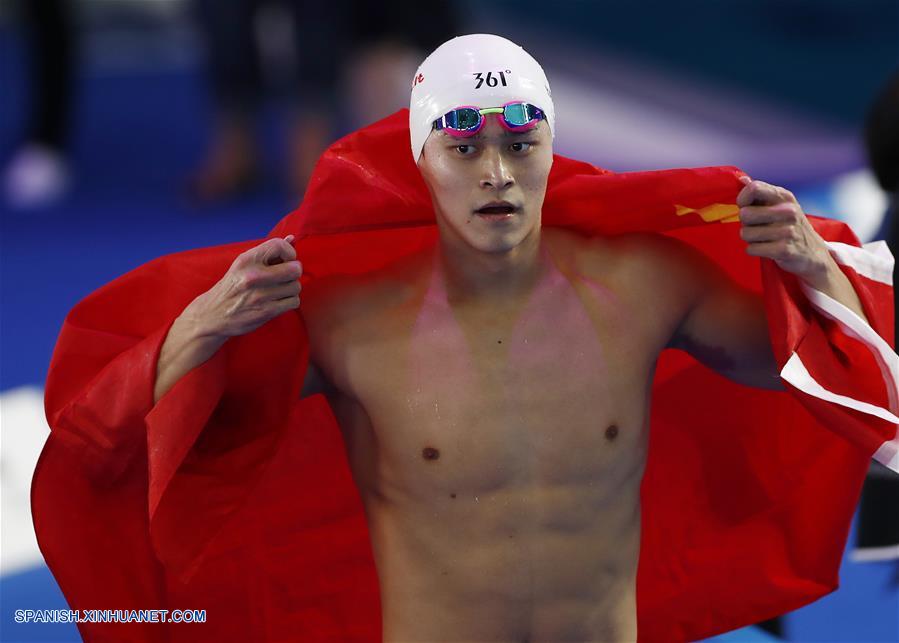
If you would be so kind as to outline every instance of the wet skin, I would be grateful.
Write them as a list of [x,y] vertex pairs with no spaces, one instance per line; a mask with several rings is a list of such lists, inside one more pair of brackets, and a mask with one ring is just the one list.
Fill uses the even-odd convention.
[[[562,229],[541,226],[540,213],[552,156],[550,134],[543,126],[525,136],[508,137],[498,124],[488,122],[477,141],[431,135],[419,166],[432,194],[440,235],[437,244],[366,277],[331,277],[315,281],[303,291],[301,309],[309,331],[311,356],[310,381],[318,381],[341,426],[350,466],[363,498],[380,585],[384,641],[636,641],[636,574],[640,543],[640,485],[646,461],[651,386],[657,357],[665,347],[685,347],[719,356],[722,373],[768,342],[759,303],[735,296],[730,317],[701,327],[711,340],[696,340],[683,326],[701,287],[701,261],[670,241],[646,234],[587,239]],[[519,206],[511,220],[491,221],[474,211],[494,199]],[[715,328],[725,323],[747,352],[721,346]],[[752,376],[770,367],[759,361]]]

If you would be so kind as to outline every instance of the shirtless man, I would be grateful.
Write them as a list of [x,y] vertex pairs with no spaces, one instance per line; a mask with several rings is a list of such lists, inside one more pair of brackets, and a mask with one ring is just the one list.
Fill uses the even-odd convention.
[[[635,641],[637,636],[636,577],[640,546],[640,486],[646,460],[651,387],[657,360],[663,348],[682,348],[719,373],[744,384],[781,390],[761,301],[720,275],[707,259],[674,239],[648,234],[588,239],[560,228],[541,228],[541,210],[552,160],[552,125],[544,115],[517,129],[500,114],[481,114],[476,134],[446,126],[429,131],[417,161],[435,206],[439,243],[368,276],[321,278],[304,291],[302,309],[310,337],[310,366],[301,396],[324,392],[341,426],[349,462],[365,506],[380,585],[384,641]],[[239,257],[220,283],[194,301],[174,326],[160,356],[157,400],[185,370],[185,364],[202,362],[230,336],[245,333],[299,303],[301,265],[288,239],[271,239]],[[789,191],[756,181],[747,183],[738,200],[748,253],[772,259],[864,317],[855,293]],[[468,36],[448,42],[431,56],[450,57],[485,46],[501,50],[515,45],[494,36]],[[505,102],[476,103],[470,100],[456,104],[490,108]],[[547,110],[527,93],[517,97]]]

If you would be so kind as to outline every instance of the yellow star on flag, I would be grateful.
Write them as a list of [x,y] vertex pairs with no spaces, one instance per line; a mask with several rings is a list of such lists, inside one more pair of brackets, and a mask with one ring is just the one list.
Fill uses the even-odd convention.
[[697,209],[681,205],[675,205],[677,216],[683,216],[692,213],[698,214],[704,222],[708,223],[717,221],[722,222],[734,222],[739,221],[739,207],[735,204],[726,204],[716,203]]

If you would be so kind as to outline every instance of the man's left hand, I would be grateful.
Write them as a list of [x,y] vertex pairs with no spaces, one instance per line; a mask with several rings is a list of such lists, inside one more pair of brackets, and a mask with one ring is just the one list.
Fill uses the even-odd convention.
[[741,238],[748,243],[747,251],[750,255],[772,259],[783,269],[810,282],[818,281],[832,266],[833,260],[822,237],[815,231],[794,195],[787,189],[743,176],[745,186],[738,195],[736,203],[740,208]]

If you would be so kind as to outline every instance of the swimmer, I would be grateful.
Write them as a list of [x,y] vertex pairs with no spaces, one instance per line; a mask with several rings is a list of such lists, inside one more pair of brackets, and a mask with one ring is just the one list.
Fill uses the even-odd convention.
[[[412,153],[432,198],[440,242],[388,268],[360,277],[316,280],[302,295],[302,312],[309,331],[311,362],[302,396],[324,392],[340,423],[352,472],[365,506],[380,585],[384,641],[586,640],[631,642],[637,638],[636,579],[640,545],[640,485],[646,461],[651,389],[656,362],[664,348],[681,348],[734,382],[781,390],[762,301],[728,280],[696,251],[671,238],[645,233],[587,239],[560,228],[541,227],[541,209],[553,160],[555,114],[548,81],[539,64],[519,46],[498,36],[480,34],[454,38],[437,49],[421,64],[413,82],[409,117]],[[865,317],[856,295],[790,192],[779,187],[748,179],[738,201],[748,254],[769,258]],[[232,312],[238,295],[222,287],[197,301],[190,313],[222,336],[242,333]],[[286,262],[297,262],[291,246],[279,238],[265,243]]]
[[[519,46],[499,36],[479,34],[450,39],[425,60],[414,77],[409,114],[412,154],[431,195],[439,233],[438,244],[365,277],[318,279],[302,295],[271,284],[273,318],[288,300],[301,307],[310,336],[310,365],[301,396],[325,393],[343,432],[349,462],[364,503],[381,590],[384,641],[588,640],[633,642],[637,637],[636,581],[641,529],[640,487],[647,454],[651,387],[657,359],[664,348],[680,348],[727,378],[754,387],[783,390],[770,345],[763,301],[724,277],[701,253],[671,238],[644,232],[587,239],[563,228],[541,227],[541,211],[551,168],[556,120],[549,84],[541,66]],[[865,317],[857,296],[789,190],[748,179],[737,200],[748,254],[765,257]],[[222,337],[246,332],[237,316],[241,290],[219,286],[193,304],[189,314]],[[269,263],[260,259],[266,251],[295,267],[298,259],[288,242],[274,238],[243,267]],[[280,281],[294,281],[297,270],[281,267]],[[169,384],[158,381],[157,400]]]

